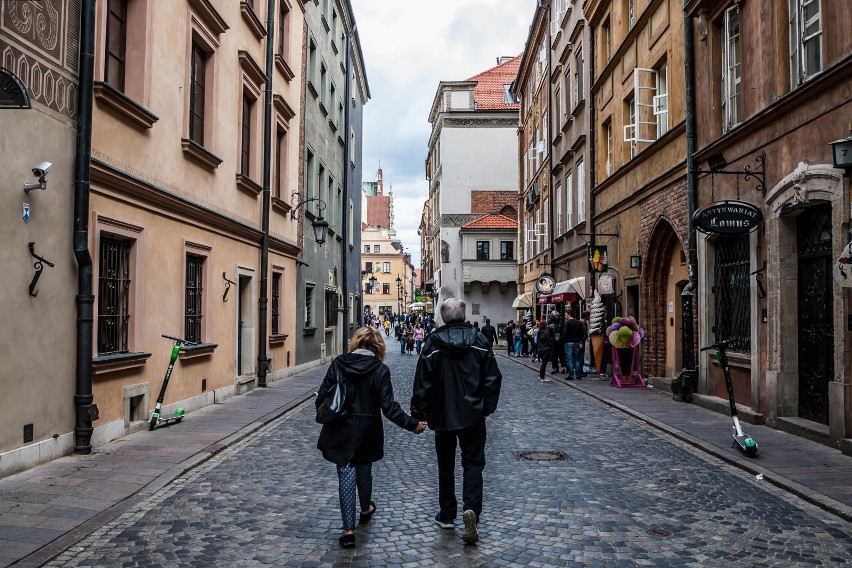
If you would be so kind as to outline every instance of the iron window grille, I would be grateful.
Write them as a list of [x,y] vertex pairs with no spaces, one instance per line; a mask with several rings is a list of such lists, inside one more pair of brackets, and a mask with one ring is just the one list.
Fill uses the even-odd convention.
[[313,296],[314,286],[306,286],[305,293],[305,318],[304,323],[306,327],[311,328],[313,321]]
[[715,276],[714,283],[715,305],[715,336],[717,341],[726,340],[733,340],[729,347],[732,351],[750,353],[751,325],[751,315],[749,273],[749,264],[750,256],[748,235],[719,237],[715,244]]
[[116,89],[123,92],[125,88],[126,40],[127,20],[127,0],[108,0],[108,13],[106,31],[106,49],[105,82],[112,86]]
[[203,294],[203,267],[204,257],[192,254],[188,254],[186,258],[186,277],[185,300],[186,309],[185,318],[185,338],[189,341],[202,342]]
[[98,311],[98,355],[104,355],[128,352],[128,334],[130,314],[130,257],[131,241],[102,236],[100,243]]
[[513,242],[509,241],[501,241],[501,260],[514,260]]
[[490,243],[487,241],[476,241],[476,260],[489,260],[490,252]]
[[271,332],[274,336],[280,334],[280,297],[281,273],[273,273],[272,278],[271,303]]

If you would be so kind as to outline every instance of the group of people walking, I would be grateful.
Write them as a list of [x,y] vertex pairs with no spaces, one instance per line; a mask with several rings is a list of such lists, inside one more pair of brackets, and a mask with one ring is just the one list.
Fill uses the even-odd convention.
[[552,367],[552,373],[566,373],[568,380],[581,379],[584,374],[584,366],[586,342],[589,336],[588,327],[588,312],[584,312],[583,319],[576,319],[570,311],[566,312],[564,319],[559,311],[551,311],[546,321],[532,322],[531,315],[516,324],[512,319],[507,323],[505,337],[507,344],[507,353],[509,357],[529,357],[541,363],[539,374],[540,380],[545,381],[545,373],[549,363]]
[[[427,335],[419,321],[412,324],[423,331],[414,379],[410,413],[406,413],[394,398],[390,371],[384,363],[385,343],[378,329],[370,325],[358,329],[350,340],[347,353],[334,358],[317,394],[316,403],[318,410],[326,399],[344,390],[343,410],[340,417],[323,425],[317,445],[324,458],[336,465],[343,530],[339,540],[343,548],[355,547],[356,504],[361,507],[356,521],[361,524],[368,523],[379,508],[373,497],[372,464],[383,457],[384,434],[381,414],[396,425],[416,434],[422,433],[427,427],[435,432],[435,447],[438,470],[438,509],[433,521],[443,529],[454,529],[459,507],[455,491],[456,448],[460,448],[463,473],[462,508],[463,531],[462,540],[469,545],[479,541],[478,524],[482,512],[483,472],[485,464],[486,418],[497,410],[502,378],[491,347],[496,335],[485,336],[486,324],[481,332],[465,321],[466,305],[461,299],[449,298],[440,305],[440,312],[444,325]],[[346,388],[338,389],[338,382]],[[400,514],[390,509],[389,514]]]

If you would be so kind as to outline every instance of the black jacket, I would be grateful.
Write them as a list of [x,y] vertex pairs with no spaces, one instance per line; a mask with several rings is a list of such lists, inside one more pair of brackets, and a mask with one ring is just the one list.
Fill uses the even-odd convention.
[[489,340],[489,344],[497,343],[497,334],[496,330],[491,324],[486,324],[481,328],[480,332]]
[[416,428],[418,421],[406,414],[395,400],[388,367],[375,356],[356,353],[348,353],[337,357],[332,361],[316,398],[316,406],[320,405],[323,399],[331,392],[335,382],[335,372],[339,371],[347,384],[347,402],[349,410],[347,416],[334,422],[323,425],[317,445],[325,459],[338,465],[364,465],[380,460],[383,456],[384,433],[380,411],[393,423],[410,431]]
[[550,353],[553,348],[553,339],[550,332],[549,327],[544,330],[540,330],[538,336],[538,351],[540,359],[547,359],[546,355]]
[[562,336],[563,342],[582,343],[586,340],[586,335],[584,323],[580,320],[568,318],[563,325]]
[[497,410],[502,378],[489,342],[468,323],[452,323],[437,329],[426,341],[417,363],[411,403],[411,413],[414,418],[428,421],[430,429],[438,431],[458,430],[474,425]]

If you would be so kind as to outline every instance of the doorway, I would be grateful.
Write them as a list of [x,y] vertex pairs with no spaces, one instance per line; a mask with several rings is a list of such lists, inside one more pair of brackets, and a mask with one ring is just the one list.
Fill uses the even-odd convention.
[[833,378],[834,346],[832,309],[833,305],[831,244],[832,240],[831,205],[827,203],[809,208],[796,219],[797,228],[798,296],[798,363],[799,418],[828,425],[828,384]]
[[237,311],[237,327],[236,332],[237,344],[236,367],[238,376],[245,376],[254,374],[254,308],[252,284],[253,277],[241,273],[238,277],[238,285],[239,289]]

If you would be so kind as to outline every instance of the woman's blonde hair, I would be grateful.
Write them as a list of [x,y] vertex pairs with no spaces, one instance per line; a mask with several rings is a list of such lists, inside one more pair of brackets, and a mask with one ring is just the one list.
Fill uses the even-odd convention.
[[371,327],[360,327],[353,335],[348,345],[348,352],[352,352],[358,349],[366,349],[374,353],[379,360],[384,360],[385,354],[385,343],[379,331]]

